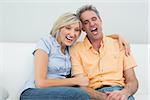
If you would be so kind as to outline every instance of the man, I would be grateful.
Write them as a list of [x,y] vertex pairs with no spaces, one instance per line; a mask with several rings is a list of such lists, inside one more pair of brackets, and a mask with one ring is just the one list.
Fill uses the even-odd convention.
[[136,64],[131,54],[128,56],[125,55],[125,51],[124,48],[120,48],[119,45],[118,41],[109,37],[104,36],[102,30],[102,21],[96,8],[91,5],[85,5],[78,10],[77,15],[80,19],[81,20],[83,25],[83,29],[87,34],[83,42],[78,43],[74,46],[72,47],[71,51],[72,71],[72,76],[83,75],[89,78],[89,87],[83,87],[84,91],[85,89],[89,95],[90,95],[91,99],[104,100],[134,100],[133,96],[132,95],[137,91],[138,87],[138,83],[137,79],[135,75],[134,68]]

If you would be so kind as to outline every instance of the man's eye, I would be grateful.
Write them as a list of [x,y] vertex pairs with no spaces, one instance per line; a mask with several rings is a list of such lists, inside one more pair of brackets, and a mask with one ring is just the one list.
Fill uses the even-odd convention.
[[88,21],[85,21],[84,23],[85,25],[88,24]]
[[95,17],[93,17],[92,20],[95,21],[98,19]]

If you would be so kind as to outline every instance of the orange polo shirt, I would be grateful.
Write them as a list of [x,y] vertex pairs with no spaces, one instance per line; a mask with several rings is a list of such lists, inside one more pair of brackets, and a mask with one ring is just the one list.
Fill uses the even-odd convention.
[[101,46],[98,53],[94,48],[93,50],[93,48],[87,37],[85,37],[84,41],[78,43],[71,48],[71,52],[72,72],[72,76],[80,74],[82,74],[86,75],[89,79],[89,87],[93,88],[95,89],[103,86],[104,85],[109,85],[113,86],[115,85],[124,86],[125,84],[123,75],[123,71],[134,67],[136,66],[136,64],[132,55],[130,54],[131,55],[127,57],[125,54],[125,50],[123,48],[119,48],[119,44],[117,39],[113,39],[109,37],[105,37],[104,35],[102,42],[101,41]]

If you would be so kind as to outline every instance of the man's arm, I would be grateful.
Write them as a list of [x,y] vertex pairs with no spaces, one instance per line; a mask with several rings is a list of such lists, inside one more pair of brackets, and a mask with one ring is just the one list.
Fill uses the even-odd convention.
[[124,71],[125,83],[126,84],[123,90],[121,91],[124,91],[128,96],[132,95],[137,91],[138,87],[138,80],[137,79],[133,68],[131,68],[129,69]]
[[82,89],[87,92],[90,96],[90,99],[93,100],[106,100],[107,96],[105,93],[100,92],[88,87],[79,87]]
[[114,91],[106,94],[108,94],[109,95],[107,99],[105,100],[114,100],[112,99],[119,100],[127,100],[129,96],[133,95],[137,90],[138,88],[138,80],[137,79],[133,68],[131,68],[124,71],[125,82],[125,84],[124,88],[120,91]]

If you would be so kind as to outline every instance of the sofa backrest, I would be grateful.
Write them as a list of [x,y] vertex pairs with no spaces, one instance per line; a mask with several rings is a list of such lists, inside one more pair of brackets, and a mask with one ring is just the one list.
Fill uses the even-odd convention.
[[[35,43],[0,43],[0,86],[4,87],[7,91],[8,90],[9,95],[9,99],[7,100],[19,100],[19,96],[20,92],[19,92],[23,86],[25,82],[30,76],[30,74],[33,68],[33,57],[32,53],[35,46]],[[133,54],[138,65],[139,66],[135,68],[136,74],[138,78],[140,84],[138,92],[135,95],[137,99],[135,100],[142,100],[143,94],[144,96],[144,98],[148,98],[146,97],[148,94],[148,89],[150,89],[150,87],[148,87],[148,82],[150,83],[148,79],[148,75],[150,75],[148,72],[148,45],[144,44],[134,44],[132,45],[131,45],[133,53]],[[149,99],[145,99],[144,100],[148,100]],[[141,99],[138,98],[141,97]]]
[[25,82],[30,76],[31,70],[32,72],[33,64],[33,57],[32,53],[35,46],[35,44],[33,43],[3,43],[2,53],[2,57],[3,61],[1,65],[3,67],[0,69],[4,70],[1,72],[2,76],[3,82],[2,86],[6,88],[8,90],[9,94],[9,98],[11,98],[11,100],[18,100],[20,92],[19,92],[23,86],[23,85]]

